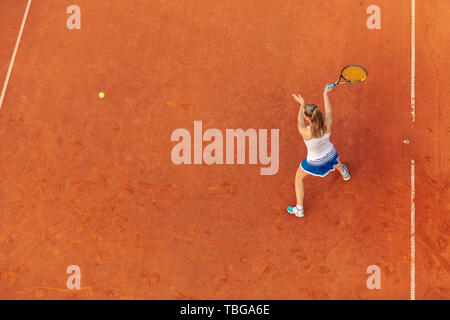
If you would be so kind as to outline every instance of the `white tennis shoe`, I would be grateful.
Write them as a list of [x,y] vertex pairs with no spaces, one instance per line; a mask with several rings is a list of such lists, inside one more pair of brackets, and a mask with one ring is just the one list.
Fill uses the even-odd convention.
[[351,180],[350,179],[350,175],[348,170],[345,164],[342,164],[342,165],[344,168],[344,173],[341,173],[342,176],[345,181]]
[[300,209],[296,206],[289,206],[287,209],[287,211],[288,213],[293,214],[297,217],[302,218],[300,217],[304,217],[304,209],[302,208]]

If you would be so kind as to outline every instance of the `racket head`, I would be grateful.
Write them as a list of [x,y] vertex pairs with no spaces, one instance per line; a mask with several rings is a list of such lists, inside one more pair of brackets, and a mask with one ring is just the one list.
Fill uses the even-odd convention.
[[343,78],[345,82],[348,82],[355,83],[364,81],[367,78],[368,74],[367,70],[363,67],[359,65],[349,65],[345,67],[344,67],[342,71],[341,72],[341,78]]

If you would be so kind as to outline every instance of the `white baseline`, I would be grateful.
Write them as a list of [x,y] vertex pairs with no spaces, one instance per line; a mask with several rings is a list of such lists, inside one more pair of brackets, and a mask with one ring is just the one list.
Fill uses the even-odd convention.
[[[411,159],[411,275],[410,273],[411,279],[410,295],[411,300],[415,300],[415,163],[413,159]],[[411,115],[412,115],[411,119],[414,124],[415,120],[415,0],[411,0]]]
[[2,91],[0,97],[0,111],[2,106],[8,84],[11,74],[15,59],[18,49],[22,35],[23,31],[25,25],[32,0],[28,0],[27,6],[24,15],[19,33],[15,46],[6,77],[4,83]]

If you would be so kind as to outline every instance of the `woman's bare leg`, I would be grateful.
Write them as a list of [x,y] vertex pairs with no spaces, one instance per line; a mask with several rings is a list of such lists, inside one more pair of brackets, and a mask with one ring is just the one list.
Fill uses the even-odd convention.
[[335,165],[334,168],[340,172],[342,175],[345,171],[345,170],[341,163],[339,158],[337,158],[338,164],[339,165]]
[[299,167],[296,174],[295,181],[295,188],[297,203],[297,205],[303,206],[304,194],[304,184],[303,180],[308,174]]

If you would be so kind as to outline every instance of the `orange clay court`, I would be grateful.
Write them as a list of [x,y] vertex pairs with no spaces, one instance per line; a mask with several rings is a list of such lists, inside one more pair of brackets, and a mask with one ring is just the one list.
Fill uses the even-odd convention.
[[[0,89],[6,86],[0,112],[0,299],[448,299],[450,295],[450,163],[449,70],[449,0],[337,0],[269,0],[265,1],[159,0],[1,0],[0,5]],[[339,85],[329,94],[333,107],[332,142],[352,175],[347,183],[335,171],[325,178],[305,178],[305,217],[300,219],[288,214],[285,208],[295,202],[294,176],[307,150],[297,130],[298,105],[291,94],[299,93],[323,110],[322,87],[336,80],[343,65],[361,64],[370,74],[364,83]],[[202,121],[204,130],[214,127],[222,132],[229,128],[279,129],[279,171],[273,175],[260,175],[258,165],[175,165],[171,160],[173,130],[184,128],[193,133],[194,121]],[[78,5],[81,10],[81,29],[68,29],[69,5]],[[81,269],[81,288],[72,290],[66,285],[71,264]],[[372,5],[380,7],[381,29],[369,29],[367,8]],[[368,266],[380,267],[381,289],[367,288]],[[12,61],[20,31],[21,39]]]

